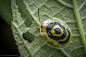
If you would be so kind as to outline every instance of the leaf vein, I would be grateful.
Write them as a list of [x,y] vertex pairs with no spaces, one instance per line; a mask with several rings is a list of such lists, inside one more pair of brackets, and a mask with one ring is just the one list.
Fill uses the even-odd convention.
[[86,0],[85,1],[84,3],[83,1],[83,3],[79,8],[80,11],[86,3]]
[[77,5],[76,0],[72,0],[74,8],[73,7],[76,18],[79,30],[81,37],[82,42],[84,46],[85,53],[86,55],[86,43],[85,39],[86,41],[85,36],[83,29],[83,28],[80,17],[79,11]]

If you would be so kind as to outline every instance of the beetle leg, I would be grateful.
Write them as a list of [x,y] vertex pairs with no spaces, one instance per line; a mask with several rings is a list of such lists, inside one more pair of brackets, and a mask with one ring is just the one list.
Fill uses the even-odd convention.
[[40,33],[42,36],[47,34],[45,32],[41,32],[41,27],[40,29]]
[[40,29],[40,33],[43,37],[43,35],[48,35],[44,32],[42,32],[40,27],[37,27],[37,29]]

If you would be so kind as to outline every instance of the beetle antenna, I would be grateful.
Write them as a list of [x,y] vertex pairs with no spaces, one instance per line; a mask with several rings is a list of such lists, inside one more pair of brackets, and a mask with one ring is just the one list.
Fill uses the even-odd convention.
[[38,7],[38,12],[39,22],[40,22],[39,10],[39,9]]

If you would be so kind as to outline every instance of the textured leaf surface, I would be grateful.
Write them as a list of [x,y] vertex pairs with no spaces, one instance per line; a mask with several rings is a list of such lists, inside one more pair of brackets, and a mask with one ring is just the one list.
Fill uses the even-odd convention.
[[[29,56],[34,57],[59,57],[57,56],[62,57],[66,57],[64,56],[71,57],[86,57],[85,55],[86,53],[86,0],[72,0],[74,1],[70,0],[23,0],[24,3],[28,11],[31,15],[33,17],[34,21],[37,24],[34,24],[30,27],[29,28],[25,26],[24,22],[25,22],[21,16],[21,15],[18,11],[18,6],[16,4],[15,0],[11,0],[11,4],[13,16],[13,21],[11,21],[12,25],[12,29],[14,37],[17,43],[19,50],[19,51],[21,55],[22,56],[31,57]],[[40,10],[39,9],[40,13],[39,11],[40,19],[41,24],[43,21],[52,17],[60,18],[61,19],[68,24],[72,31],[72,37],[71,41],[72,41],[67,47],[60,49],[54,48],[47,45],[48,40],[45,36],[41,36],[39,32],[39,30],[37,30],[37,26],[39,26],[40,25],[38,15],[38,7]],[[30,43],[22,37],[23,33],[26,33],[24,32],[29,32],[35,36],[36,36],[35,40],[34,41]]]

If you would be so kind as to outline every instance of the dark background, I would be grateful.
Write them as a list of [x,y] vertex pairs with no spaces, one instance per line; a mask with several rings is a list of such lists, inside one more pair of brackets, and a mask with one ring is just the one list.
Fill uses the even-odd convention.
[[0,52],[0,56],[7,55],[19,55],[19,53],[18,48],[14,39],[13,38],[12,31],[11,30],[11,26],[0,17],[0,43],[1,41],[0,45],[1,44],[0,48],[1,46],[0,50],[1,48]]
[[12,56],[10,55],[15,55],[19,56],[20,55],[18,49],[18,48],[15,41],[13,36],[12,33],[11,26],[11,22],[10,22],[12,19],[12,14],[11,5],[11,1],[9,0],[0,0],[0,50],[1,48],[0,52],[0,56],[8,56],[6,55],[10,56],[8,55]]

